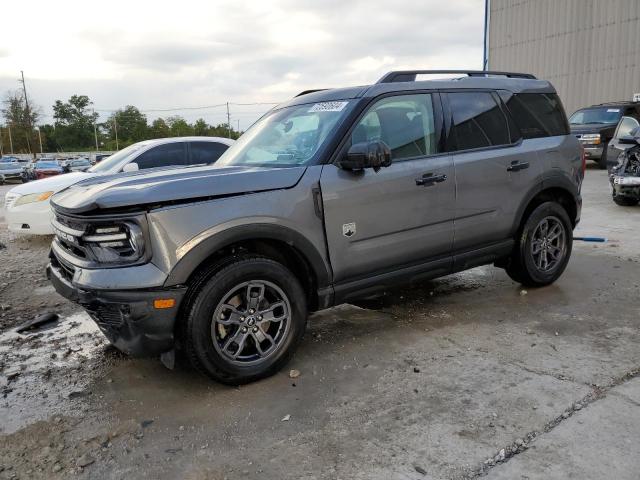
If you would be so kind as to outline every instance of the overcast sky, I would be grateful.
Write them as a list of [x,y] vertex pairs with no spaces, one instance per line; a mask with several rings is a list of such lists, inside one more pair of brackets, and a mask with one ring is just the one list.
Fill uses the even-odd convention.
[[[0,94],[17,87],[20,70],[24,70],[30,99],[43,108],[44,122],[51,122],[51,106],[56,99],[66,100],[71,94],[87,94],[97,109],[110,110],[133,104],[142,110],[213,105],[229,101],[237,103],[282,101],[305,89],[357,85],[373,83],[386,71],[403,68],[482,68],[484,0],[337,0],[194,1],[148,2],[110,0],[105,2],[59,0],[32,2],[3,2],[0,35]],[[179,114],[191,121],[201,116],[211,124],[226,121],[224,109],[147,112],[149,118]],[[232,107],[232,121],[240,120],[243,129],[268,107],[262,106]]]

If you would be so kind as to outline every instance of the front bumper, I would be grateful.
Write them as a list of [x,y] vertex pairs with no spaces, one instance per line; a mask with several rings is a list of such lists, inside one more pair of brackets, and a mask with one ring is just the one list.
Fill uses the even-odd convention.
[[39,202],[34,202],[27,204],[12,207],[6,210],[5,215],[9,231],[38,235],[50,235],[54,233],[51,223],[53,216],[49,200]]
[[[67,267],[63,267],[58,261],[55,255],[51,255],[51,261],[47,268],[47,276],[57,292],[66,298],[82,306],[96,323],[102,332],[117,349],[132,356],[156,356],[173,348],[174,344],[174,328],[181,301],[187,288],[120,290],[106,290],[86,289],[75,285]],[[154,309],[154,299],[175,299],[175,306],[165,309]]]
[[640,197],[640,177],[620,175],[612,175],[610,178],[610,182],[612,186],[614,196],[627,196],[636,198]]

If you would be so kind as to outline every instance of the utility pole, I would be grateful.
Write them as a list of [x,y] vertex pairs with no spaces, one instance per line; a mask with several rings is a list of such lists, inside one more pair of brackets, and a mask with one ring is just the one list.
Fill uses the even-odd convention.
[[94,133],[95,143],[96,153],[98,150],[98,146],[97,129],[95,119],[95,112],[96,111],[92,110],[94,115]]
[[119,150],[118,138],[117,127],[117,122],[115,114],[114,115],[114,126],[115,134],[116,146],[116,150]]
[[41,152],[41,156],[43,153],[43,149],[41,136],[41,132],[40,128],[37,129],[38,133],[40,148]]
[[12,138],[11,129],[10,125],[8,125],[8,129],[10,145],[10,152],[12,155],[14,154]]
[[25,105],[25,109],[27,120],[29,130],[27,136],[27,145],[35,160],[36,156],[35,152],[31,147],[31,138],[32,140],[33,127],[31,123],[31,115],[28,102],[26,87],[23,71],[21,71],[21,81],[23,86]]
[[229,102],[226,103],[227,113],[227,118],[228,134],[228,138],[231,138],[231,128],[230,117],[229,106]]

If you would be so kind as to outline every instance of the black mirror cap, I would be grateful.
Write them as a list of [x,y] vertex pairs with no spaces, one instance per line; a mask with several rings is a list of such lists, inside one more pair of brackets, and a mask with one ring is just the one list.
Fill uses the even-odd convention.
[[359,171],[368,168],[372,168],[377,172],[380,168],[390,166],[392,162],[390,149],[386,143],[381,141],[373,141],[371,142],[362,142],[354,144],[350,147],[345,157],[339,161],[339,166],[344,169],[354,171]]

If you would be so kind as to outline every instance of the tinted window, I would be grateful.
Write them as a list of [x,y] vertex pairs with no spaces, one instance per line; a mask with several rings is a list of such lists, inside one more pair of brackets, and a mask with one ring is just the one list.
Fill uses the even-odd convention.
[[177,143],[171,143],[157,146],[150,149],[133,160],[138,164],[139,169],[143,169],[160,167],[185,165],[186,163],[185,143],[181,142]]
[[487,92],[457,92],[448,94],[449,102],[453,118],[453,130],[452,134],[456,140],[457,150],[462,150],[493,146],[510,144],[509,132],[506,118],[493,96]]
[[385,98],[375,103],[360,121],[354,130],[352,136],[352,144],[370,141],[384,141],[390,148],[392,152],[392,158],[395,160],[437,153],[432,96],[427,94],[407,95]]
[[506,103],[509,110],[525,139],[536,138],[560,135],[567,135],[569,132],[565,115],[559,97],[555,94],[514,94]]
[[191,156],[190,164],[208,164],[213,163],[228,149],[228,145],[216,142],[190,142]]

